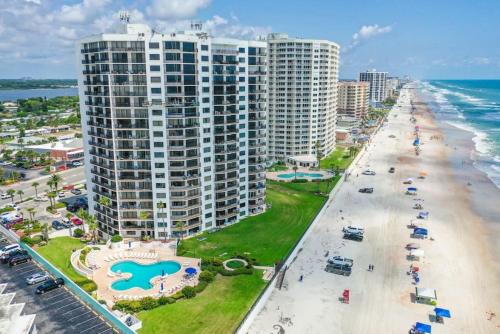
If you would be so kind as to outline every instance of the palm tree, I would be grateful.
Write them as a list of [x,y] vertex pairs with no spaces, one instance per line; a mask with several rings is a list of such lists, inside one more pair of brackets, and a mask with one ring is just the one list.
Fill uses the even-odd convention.
[[10,176],[12,181],[17,181],[20,176],[20,173],[16,171],[12,171]]
[[165,207],[166,209],[166,205],[163,201],[159,201],[157,204],[157,206],[160,210],[161,214],[162,212],[162,216],[163,222],[162,220],[163,227],[164,239],[165,243],[167,238],[166,225],[165,218],[163,214]]
[[97,240],[97,236],[96,233],[98,225],[97,224],[96,217],[91,215],[88,215],[87,220],[88,227],[90,232],[92,236],[92,240],[95,241]]
[[320,167],[320,161],[322,156],[321,153],[320,149],[321,145],[320,141],[318,141],[320,140],[316,141],[316,152],[317,164],[318,170]]
[[99,204],[107,207],[109,206],[111,202],[109,198],[107,197],[102,196],[99,200]]
[[20,189],[16,192],[18,196],[19,194],[20,200],[20,202],[24,201],[22,200],[22,196],[24,193],[24,191]]
[[35,197],[38,197],[37,190],[37,188],[40,184],[38,182],[34,182],[30,185],[33,187],[34,187],[35,191]]
[[292,169],[294,170],[294,178],[296,181],[297,177],[297,172],[298,168],[295,164]]
[[53,183],[55,188],[55,191],[57,191],[58,185],[62,180],[61,176],[60,176],[57,174],[53,174],[50,179]]
[[181,241],[183,240],[184,234],[184,229],[186,226],[186,222],[184,221],[179,221],[177,222],[176,222],[175,226],[179,231],[180,229],[181,235]]
[[51,207],[54,208],[55,206],[55,199],[57,196],[56,192],[52,191],[48,193],[47,196],[48,197],[51,204]]
[[35,208],[31,207],[30,206],[27,210],[30,216],[30,220],[33,222],[34,221],[35,213]]
[[139,214],[139,219],[143,221],[144,221],[145,231],[144,237],[148,236],[147,235],[147,220],[149,217],[149,213],[146,211],[141,211]]
[[49,179],[47,182],[47,187],[48,185],[51,191],[52,191],[54,186],[54,182],[53,181]]
[[10,197],[13,204],[14,202],[14,196],[16,192],[14,189],[9,189],[6,191],[7,195],[11,196]]

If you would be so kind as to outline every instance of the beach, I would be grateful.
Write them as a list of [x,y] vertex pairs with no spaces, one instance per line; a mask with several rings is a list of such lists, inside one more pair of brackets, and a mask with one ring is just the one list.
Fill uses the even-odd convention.
[[[388,116],[388,122],[373,138],[346,181],[342,185],[305,241],[302,249],[286,273],[282,289],[274,289],[267,303],[251,325],[248,333],[275,333],[282,329],[288,333],[406,333],[416,321],[432,325],[432,333],[499,333],[500,318],[490,313],[500,313],[500,272],[495,254],[499,254],[499,240],[500,192],[486,176],[472,166],[467,138],[455,129],[447,128],[440,124],[422,101],[418,101],[415,89],[404,89],[398,105]],[[434,306],[414,302],[415,286],[435,289],[437,294],[437,306],[451,310],[451,319],[444,319],[444,324],[433,322]],[[347,277],[324,272],[327,256],[341,255],[355,260],[351,275]],[[410,121],[410,94],[415,103],[415,117],[420,128],[421,152],[417,157],[413,148],[414,126]],[[348,225],[365,228],[365,239],[361,242],[342,239],[342,227]],[[413,242],[419,244],[426,256],[419,261],[410,261],[405,246]],[[429,238],[422,240],[411,238],[410,223],[429,229]],[[418,211],[412,208],[418,198],[429,215],[427,220],[417,220]],[[404,195],[407,187],[403,181],[413,177],[417,196]],[[408,272],[412,264],[419,267],[420,280],[417,286]],[[350,290],[349,305],[339,301],[345,288]],[[373,194],[358,193],[359,188],[374,187]],[[365,169],[375,170],[375,176],[361,175]],[[423,171],[427,176],[423,180],[417,178]],[[389,167],[395,167],[395,174],[388,173]],[[367,271],[370,264],[374,265],[374,271]]]

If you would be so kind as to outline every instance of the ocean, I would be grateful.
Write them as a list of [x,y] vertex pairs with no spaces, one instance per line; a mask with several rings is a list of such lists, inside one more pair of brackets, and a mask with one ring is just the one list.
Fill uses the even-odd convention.
[[53,89],[28,89],[18,90],[20,89],[12,90],[0,90],[0,102],[5,101],[15,101],[18,99],[23,99],[35,97],[44,97],[51,98],[61,96],[78,96],[78,88],[55,88]]
[[439,120],[443,121],[452,126],[472,133],[475,149],[471,156],[474,162],[474,166],[484,172],[496,186],[500,189],[500,80],[432,80],[420,82],[420,90],[427,98],[431,109]]

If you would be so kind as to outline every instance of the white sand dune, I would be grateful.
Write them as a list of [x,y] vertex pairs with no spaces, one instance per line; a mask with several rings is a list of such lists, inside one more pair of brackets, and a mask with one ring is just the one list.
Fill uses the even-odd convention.
[[[422,154],[416,157],[412,146],[413,126],[410,122],[409,100],[401,101],[405,107],[390,114],[388,124],[377,134],[349,181],[343,184],[338,194],[304,244],[303,249],[287,272],[283,290],[274,290],[269,300],[250,328],[249,333],[277,333],[276,324],[282,326],[286,333],[406,333],[416,321],[432,324],[433,333],[500,333],[500,320],[498,316],[488,321],[488,312],[495,312],[500,315],[500,279],[497,259],[492,256],[486,224],[472,211],[468,190],[454,181],[447,157],[449,148],[439,139],[430,140],[431,136],[442,136],[429,113],[419,104],[417,118],[422,131]],[[416,288],[407,272],[411,263],[406,257],[409,252],[403,247],[409,242],[419,242],[426,258],[419,264],[421,271],[420,287],[434,288],[437,292],[438,306],[451,309],[452,317],[439,324],[430,321],[434,306],[413,303],[411,296]],[[414,178],[418,193],[416,197],[424,199],[424,209],[430,212],[429,219],[420,224],[428,228],[434,241],[411,239],[408,224],[416,219],[417,210],[412,209],[415,198],[404,194],[406,187],[401,181],[410,177]],[[325,272],[326,259],[324,255],[326,251],[355,259],[351,277],[345,277]],[[341,227],[348,224],[365,227],[365,240],[360,242],[342,240]],[[350,289],[351,296],[349,305],[338,302],[343,289]],[[374,187],[374,194],[357,193],[360,187]],[[375,170],[377,175],[368,177],[360,173],[367,168]],[[421,171],[428,172],[426,180],[416,179]],[[394,174],[387,173],[391,165],[397,169]],[[374,272],[367,271],[369,264],[375,264]],[[299,275],[304,275],[303,283],[298,281]],[[388,138],[391,133],[397,138]]]

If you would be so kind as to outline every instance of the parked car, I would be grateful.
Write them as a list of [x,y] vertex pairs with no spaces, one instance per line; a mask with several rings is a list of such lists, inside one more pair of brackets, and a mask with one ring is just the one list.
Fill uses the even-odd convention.
[[28,285],[32,285],[44,282],[50,279],[49,275],[47,273],[43,272],[38,272],[40,273],[36,273],[26,278],[26,282]]
[[394,173],[395,172],[395,168],[394,167],[390,167],[389,172],[390,173]]
[[344,232],[343,238],[348,240],[361,241],[363,240],[364,236],[362,233],[356,233],[348,232]]
[[82,162],[78,161],[74,161],[73,163],[72,161],[72,166],[75,167],[82,166],[83,164]]
[[342,231],[345,233],[350,233],[363,234],[365,229],[357,227],[353,226],[346,226],[348,227],[343,227]]
[[362,193],[373,193],[373,188],[363,188],[359,189],[359,192]]
[[65,227],[60,221],[54,220],[56,221],[53,221],[51,225],[52,225],[53,228],[57,230],[61,230],[65,228]]
[[9,261],[9,266],[14,266],[23,263],[28,262],[32,260],[31,256],[27,254],[22,254],[24,255],[18,255],[14,257],[12,257]]
[[352,271],[352,267],[347,265],[332,264],[328,263],[324,270],[330,273],[333,273],[345,276],[349,276],[350,275]]
[[78,226],[83,224],[83,221],[77,217],[76,216],[72,216],[74,217],[70,217],[72,218],[70,219],[73,224]]
[[65,192],[63,191],[59,191],[58,193],[58,197],[61,198],[65,198]]
[[73,189],[72,188],[71,193],[75,195],[79,195],[83,192],[79,189]]
[[0,257],[9,252],[15,249],[19,249],[21,248],[19,244],[11,244],[6,246],[5,246],[0,249]]
[[42,294],[44,293],[60,287],[64,285],[64,281],[61,277],[56,279],[50,279],[46,280],[43,284],[39,285],[36,289],[36,294]]
[[15,204],[9,203],[10,204],[6,204],[4,207],[4,208],[8,208],[9,207],[14,209],[15,210],[19,210],[19,206]]
[[21,248],[17,248],[13,250],[10,250],[12,251],[6,253],[1,256],[1,262],[4,263],[9,263],[10,259],[16,256],[21,255],[27,255],[28,253],[27,251]]
[[0,199],[9,199],[13,197],[13,196],[6,193],[2,193],[0,196]]
[[41,202],[45,202],[49,201],[49,198],[47,196],[43,195],[41,196],[36,197],[35,196],[34,201]]
[[371,170],[365,170],[365,171],[361,173],[364,175],[376,175],[375,171]]
[[62,218],[60,222],[65,228],[69,228],[72,227],[72,223],[68,218],[64,217],[65,218]]
[[340,256],[334,256],[332,257],[331,257],[326,261],[330,264],[345,266],[351,266],[351,268],[353,264],[353,260],[351,259]]

